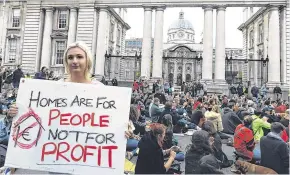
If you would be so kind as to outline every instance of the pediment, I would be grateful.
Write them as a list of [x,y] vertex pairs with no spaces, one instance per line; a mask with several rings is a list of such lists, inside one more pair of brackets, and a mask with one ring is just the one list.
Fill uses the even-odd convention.
[[59,39],[63,38],[67,38],[68,36],[67,32],[65,31],[53,31],[52,35],[51,33],[51,38],[61,38]]

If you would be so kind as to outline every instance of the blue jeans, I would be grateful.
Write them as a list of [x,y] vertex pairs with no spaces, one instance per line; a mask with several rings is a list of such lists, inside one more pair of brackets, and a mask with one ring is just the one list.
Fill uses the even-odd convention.
[[253,159],[256,160],[261,160],[261,153],[260,148],[255,147],[255,149],[253,151]]
[[19,82],[13,82],[13,87],[15,88],[19,88]]
[[260,147],[260,143],[256,144],[254,149],[253,152],[253,159],[256,160],[261,160],[261,154]]
[[139,141],[135,139],[128,139],[127,142],[126,149],[127,151],[131,151],[135,150],[138,146]]
[[175,160],[180,161],[184,161],[185,157],[184,153],[180,152],[176,154]]

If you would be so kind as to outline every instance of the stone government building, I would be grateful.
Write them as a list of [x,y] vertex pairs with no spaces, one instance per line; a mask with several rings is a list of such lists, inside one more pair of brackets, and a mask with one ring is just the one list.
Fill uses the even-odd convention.
[[[177,17],[172,23],[169,27],[167,34],[167,42],[163,43],[163,70],[162,74],[165,81],[172,82],[175,84],[180,85],[182,81],[186,82],[197,81],[201,80],[202,68],[202,62],[195,59],[196,57],[200,58],[203,54],[203,45],[202,41],[199,43],[196,42],[195,37],[195,31],[193,26],[190,21],[185,19],[185,14],[181,11]],[[133,81],[136,76],[134,76],[135,70],[136,68],[140,72],[140,67],[134,67],[134,60],[125,58],[123,61],[125,62],[121,68],[121,72],[127,72],[121,75],[128,75],[126,76],[121,76],[119,80],[129,81]],[[229,83],[231,82],[231,73],[230,69],[232,69],[233,79],[233,83],[242,82],[242,62],[235,62],[234,64],[226,66],[226,70],[225,73]],[[142,52],[142,38],[134,38],[132,39],[126,39],[125,44],[125,48],[126,54],[134,56],[136,52]],[[225,48],[225,51],[229,58],[231,55],[233,58],[238,59],[242,58],[242,48]],[[215,66],[215,49],[213,49],[213,69]],[[154,39],[152,39],[152,54],[153,50]],[[138,66],[139,66],[140,61],[138,61]],[[152,67],[151,69],[151,75],[152,73]],[[151,60],[152,63],[152,57]],[[214,78],[214,72],[213,75]]]
[[[13,68],[22,63],[23,72],[33,74],[38,71],[43,65],[54,71],[56,75],[64,75],[63,56],[66,46],[75,41],[83,41],[90,47],[94,58],[93,67],[93,73],[97,73],[96,70],[103,71],[104,67],[100,67],[96,68],[96,65],[103,65],[104,59],[95,59],[104,57],[106,51],[110,54],[124,54],[126,32],[131,27],[125,22],[127,10],[125,8],[115,9],[104,7],[98,7],[93,3],[86,3],[82,4],[81,1],[69,1],[63,0],[61,1],[47,0],[42,1],[38,0],[9,0],[4,4],[0,1],[0,9],[5,11],[0,13],[0,46],[1,50],[0,55],[2,59],[1,65]],[[113,68],[117,73],[119,69],[119,64],[112,64]]]

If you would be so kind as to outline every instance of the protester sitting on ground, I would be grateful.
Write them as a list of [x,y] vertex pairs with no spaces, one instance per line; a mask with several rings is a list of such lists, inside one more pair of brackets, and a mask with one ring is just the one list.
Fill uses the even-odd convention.
[[209,136],[214,138],[214,142],[212,146],[214,156],[220,161],[220,164],[223,168],[231,166],[234,163],[231,161],[229,161],[225,153],[223,152],[222,147],[222,142],[221,138],[214,127],[214,124],[210,121],[205,121],[202,126],[202,130],[207,131],[209,134]]
[[262,137],[260,141],[261,155],[261,165],[265,167],[269,168],[273,170],[279,174],[289,174],[289,149],[286,143],[282,140],[281,135],[284,129],[284,127],[281,123],[275,122],[271,124],[271,132],[266,136]]
[[187,147],[187,149],[185,157],[185,174],[201,174],[202,172],[202,166],[201,168],[202,161],[201,161],[204,156],[211,155],[210,157],[210,161],[215,163],[213,164],[218,164],[218,163],[217,159],[213,156],[213,151],[211,147],[212,146],[214,142],[214,138],[210,137],[208,133],[208,132],[201,130],[193,133],[191,141],[193,142]]
[[267,135],[263,133],[268,131],[266,130],[269,130],[271,126],[271,124],[267,122],[268,118],[267,117],[263,117],[262,119],[262,115],[261,111],[257,110],[255,110],[255,114],[253,115],[252,116],[253,120],[252,124],[252,128],[254,135],[254,140],[257,142],[259,142],[262,136]]
[[257,146],[255,149],[255,145],[253,131],[252,132],[251,127],[253,120],[254,119],[250,116],[245,116],[242,124],[238,125],[235,131],[234,138],[234,143],[233,145],[237,154],[241,155],[246,161],[250,161],[255,162],[251,160],[253,159],[256,160],[260,160],[261,156],[260,150]]
[[157,123],[159,119],[159,118],[161,115],[163,111],[163,110],[159,108],[160,100],[158,98],[154,98],[153,103],[150,110],[152,111],[150,111],[151,117],[151,119],[153,123]]
[[236,113],[241,120],[243,120],[245,116],[246,116],[250,114],[247,110],[247,104],[245,103],[243,103],[239,108],[237,112]]
[[139,149],[139,152],[137,161],[135,169],[135,174],[166,174],[166,172],[171,166],[174,161],[176,154],[173,150],[170,149],[165,151],[164,152],[169,154],[170,155],[168,161],[164,164],[164,154],[162,148],[162,144],[165,136],[166,131],[166,127],[164,125],[157,123],[153,123],[150,127],[150,131],[145,133],[145,134],[141,139],[138,145]]
[[242,121],[233,110],[234,104],[232,103],[228,103],[228,106],[223,109],[222,123],[223,127],[224,128],[223,133],[225,133],[233,135],[235,130],[238,125],[242,123]]
[[268,118],[267,122],[269,123],[278,122],[279,122],[281,118],[276,114],[275,115],[275,111],[272,109],[274,108],[266,107],[264,109],[263,107],[262,115]]
[[202,125],[205,121],[206,120],[204,115],[201,111],[197,110],[198,111],[194,111],[191,117],[191,123],[193,123],[199,127],[203,126]]
[[205,113],[205,118],[213,123],[215,130],[219,132],[223,131],[222,119],[221,117],[220,110],[218,106],[219,105],[215,105],[211,108],[209,108],[209,111]]

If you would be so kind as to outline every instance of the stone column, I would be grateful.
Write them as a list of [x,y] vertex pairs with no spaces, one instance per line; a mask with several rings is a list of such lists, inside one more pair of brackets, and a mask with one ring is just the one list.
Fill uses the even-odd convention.
[[270,11],[269,18],[269,47],[268,54],[269,58],[268,80],[268,84],[271,86],[280,85],[280,47],[279,18],[279,8],[277,7],[271,7],[269,13]]
[[205,6],[207,7],[203,7],[204,11],[204,25],[203,44],[203,51],[202,70],[202,81],[207,81],[212,82],[212,67],[213,49],[213,8],[210,6]]
[[154,43],[153,68],[152,75],[154,79],[161,79],[162,77],[162,65],[163,47],[163,29],[164,13],[165,7],[159,7],[157,8],[156,9],[156,13],[155,26]]
[[103,75],[104,77],[104,69],[105,59],[106,47],[107,33],[106,35],[107,29],[108,12],[107,8],[101,8],[99,14],[98,34],[97,37],[97,43],[95,67],[95,73],[97,77],[97,79],[100,79]]
[[146,79],[150,78],[150,69],[151,53],[151,49],[152,31],[152,8],[150,7],[145,7],[144,10],[144,16],[143,35],[142,50],[141,69],[141,78],[143,79],[148,78]]
[[219,83],[224,84],[226,83],[225,78],[225,7],[219,7],[217,8],[216,31],[216,39],[215,62],[215,82]]
[[53,23],[53,8],[48,8],[46,9],[45,10],[45,20],[43,36],[42,48],[41,59],[41,67],[45,66],[45,67],[49,68],[50,66],[52,54],[51,56],[51,48],[52,42],[51,38]]
[[77,25],[77,19],[78,21],[77,14],[77,8],[74,7],[70,9],[70,15],[69,24],[68,39],[67,44],[70,45],[72,43],[76,41],[76,37]]
[[[182,81],[184,81],[185,83],[186,77],[186,73],[185,75],[186,69],[186,62],[183,62],[183,63],[182,67],[183,65],[182,73]],[[183,57],[182,59],[184,59]]]
[[177,80],[178,68],[178,64],[177,60],[174,60],[174,82],[172,83],[176,84]]

